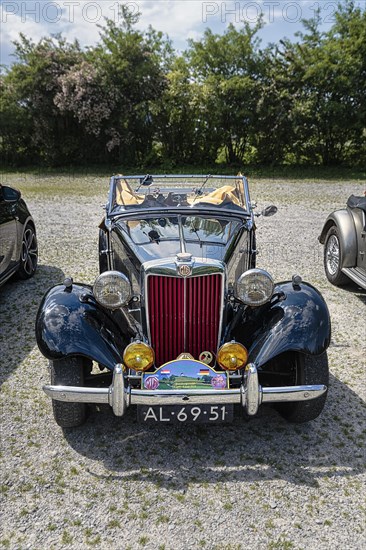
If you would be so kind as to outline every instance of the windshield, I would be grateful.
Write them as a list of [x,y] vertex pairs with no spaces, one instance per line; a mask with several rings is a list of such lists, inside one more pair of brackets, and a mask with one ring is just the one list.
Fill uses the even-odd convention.
[[135,244],[146,244],[152,242],[158,243],[161,242],[175,240],[179,241],[180,237],[180,233],[179,222],[181,225],[185,242],[209,243],[225,245],[242,224],[239,220],[228,221],[210,217],[206,218],[193,216],[182,216],[180,217],[164,217],[141,220],[130,220],[121,224],[124,229]]
[[248,193],[246,177],[240,176],[196,176],[192,175],[180,176],[152,176],[114,176],[111,181],[111,187],[110,206],[113,211],[123,211],[170,208],[168,209],[184,209],[197,207],[211,209],[215,207],[248,212]]

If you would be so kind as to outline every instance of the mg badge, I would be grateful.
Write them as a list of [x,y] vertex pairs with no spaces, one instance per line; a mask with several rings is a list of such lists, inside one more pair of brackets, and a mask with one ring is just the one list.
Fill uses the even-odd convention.
[[181,276],[183,277],[187,277],[191,275],[192,271],[192,270],[191,266],[184,264],[178,267],[178,271]]

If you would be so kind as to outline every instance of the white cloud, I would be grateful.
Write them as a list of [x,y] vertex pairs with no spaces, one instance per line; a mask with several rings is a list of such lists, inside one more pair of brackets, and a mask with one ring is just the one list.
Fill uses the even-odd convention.
[[161,31],[169,36],[173,41],[175,47],[179,50],[183,50],[187,48],[187,39],[197,39],[201,36],[203,31],[202,16],[202,0],[176,1],[172,0],[168,1],[161,0],[156,2],[146,1],[138,2],[140,8],[141,16],[139,27],[142,29],[150,25],[157,30]]
[[[265,42],[275,41],[286,35],[291,37],[301,26],[300,19],[312,17],[316,5],[320,6],[323,25],[329,27],[334,20],[334,13],[339,0],[329,0],[324,3],[317,3],[312,0],[247,0],[241,1],[179,0],[91,0],[7,1],[3,0],[0,5],[0,12],[2,32],[1,40],[2,62],[8,64],[11,60],[8,56],[13,49],[11,44],[21,32],[37,41],[42,37],[60,32],[71,42],[77,37],[83,47],[94,45],[99,39],[99,25],[103,25],[105,16],[118,21],[118,4],[128,4],[133,11],[141,14],[138,29],[146,29],[148,25],[169,35],[178,51],[187,48],[187,38],[199,39],[207,26],[215,32],[222,33],[229,23],[239,26],[243,20],[254,23],[257,15],[262,12],[266,26],[260,34]],[[365,4],[359,0],[358,4]]]
[[[12,48],[11,43],[18,38],[20,32],[36,41],[45,36],[61,32],[68,40],[73,41],[76,37],[83,46],[91,46],[99,40],[99,25],[104,25],[106,17],[112,19],[118,23],[118,4],[122,3],[115,0],[52,0],[48,2],[36,1],[21,2],[5,1],[0,5],[0,14],[2,26],[2,34],[1,41],[3,62],[9,62],[8,55]],[[128,4],[133,13],[140,13],[139,29],[144,30],[150,25],[154,28],[167,34],[173,39],[175,47],[183,50],[187,45],[187,38],[198,38],[202,33],[202,4],[201,0],[185,1],[164,0],[158,1],[145,1],[133,0],[123,3]]]

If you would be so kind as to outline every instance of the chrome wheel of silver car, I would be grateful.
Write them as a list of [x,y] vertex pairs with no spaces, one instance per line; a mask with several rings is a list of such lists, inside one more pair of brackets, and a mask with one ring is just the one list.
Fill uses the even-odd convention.
[[19,269],[18,274],[20,278],[25,279],[29,278],[33,276],[36,270],[38,261],[38,248],[36,235],[34,227],[31,225],[27,225],[24,232],[22,242],[21,252],[20,259],[20,265]]
[[332,226],[329,230],[325,240],[324,253],[324,266],[327,278],[333,285],[342,285],[349,281],[342,271],[342,250],[337,226]]
[[327,269],[330,274],[334,275],[338,272],[340,263],[340,248],[338,239],[336,235],[331,235],[327,241],[326,250],[326,259]]

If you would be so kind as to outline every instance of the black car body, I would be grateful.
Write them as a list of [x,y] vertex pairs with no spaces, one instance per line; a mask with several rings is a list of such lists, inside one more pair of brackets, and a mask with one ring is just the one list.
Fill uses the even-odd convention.
[[326,276],[331,283],[337,286],[347,284],[350,280],[354,282],[364,289],[366,289],[366,196],[362,197],[352,195],[347,199],[346,208],[337,210],[331,213],[328,217],[323,227],[319,240],[324,246],[324,265]]
[[0,184],[0,285],[15,274],[22,279],[26,279],[32,277],[36,271],[38,258],[38,251],[35,224],[33,219],[19,191],[11,187]]
[[[240,176],[200,177],[193,176],[116,176],[111,179],[109,197],[99,236],[100,274],[93,287],[68,280],[48,291],[41,304],[36,321],[37,340],[41,351],[50,361],[51,383],[43,388],[52,399],[55,419],[63,427],[75,426],[85,420],[85,403],[109,403],[117,416],[123,416],[129,405],[138,405],[139,418],[145,422],[224,422],[232,418],[234,404],[241,405],[246,415],[255,416],[261,403],[273,403],[288,421],[303,422],[316,418],[324,407],[328,382],[327,348],[330,338],[330,321],[327,307],[318,290],[297,278],[275,284],[267,271],[256,269],[255,216],[250,200],[247,178]],[[270,207],[262,213],[269,216],[276,207]],[[217,185],[210,190],[206,184]]]

